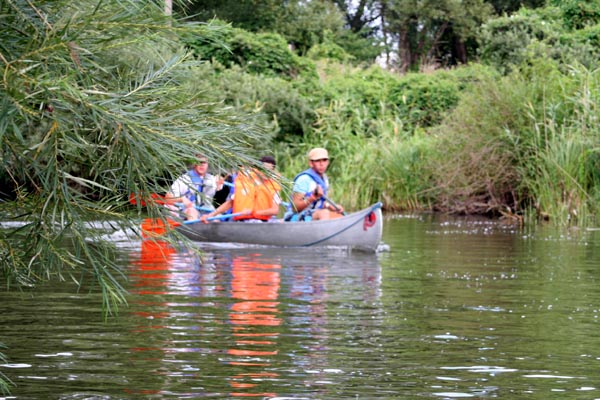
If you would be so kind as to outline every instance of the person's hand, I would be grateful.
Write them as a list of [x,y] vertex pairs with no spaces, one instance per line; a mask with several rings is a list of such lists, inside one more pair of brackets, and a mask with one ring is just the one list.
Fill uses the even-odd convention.
[[201,216],[200,219],[201,222],[206,224],[210,222],[207,220],[210,216],[209,214],[205,214]]
[[338,204],[337,203],[337,207],[333,205],[330,205],[332,210],[337,212],[341,214],[345,213],[344,212],[344,207]]
[[313,195],[315,200],[320,199],[323,195],[323,190],[321,186],[319,185],[317,185],[312,194]]

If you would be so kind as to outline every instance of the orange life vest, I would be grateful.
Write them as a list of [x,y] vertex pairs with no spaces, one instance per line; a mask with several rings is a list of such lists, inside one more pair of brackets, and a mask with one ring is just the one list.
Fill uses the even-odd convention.
[[275,194],[280,190],[280,185],[273,180],[266,177],[256,169],[240,171],[237,175],[234,184],[233,213],[238,213],[247,210],[252,210],[252,214],[243,216],[234,217],[234,220],[253,219],[268,220],[271,216],[260,215],[256,215],[255,211],[271,208]]

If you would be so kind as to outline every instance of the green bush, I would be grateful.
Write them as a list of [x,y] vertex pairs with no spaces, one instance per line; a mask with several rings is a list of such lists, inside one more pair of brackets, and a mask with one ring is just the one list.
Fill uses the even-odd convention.
[[195,70],[196,91],[203,94],[203,98],[215,103],[227,105],[226,109],[232,107],[252,119],[252,122],[261,125],[265,135],[258,144],[254,142],[253,146],[259,149],[267,149],[271,147],[273,139],[284,140],[291,136],[302,136],[309,131],[315,117],[313,106],[304,95],[300,93],[290,81],[277,77],[271,77],[246,73],[239,67],[225,68],[216,63],[206,63]]
[[566,28],[572,30],[576,30],[581,29],[587,26],[592,26],[598,24],[600,21],[600,2],[597,0],[552,0],[551,3],[558,7],[562,11],[563,19],[563,23]]
[[502,72],[507,73],[523,63],[527,56],[529,45],[535,42],[555,41],[559,32],[563,31],[560,18],[560,10],[556,8],[546,8],[533,11],[524,9],[518,13],[512,15],[492,19],[482,26],[478,37],[480,61],[493,66]]
[[422,127],[429,127],[440,123],[445,113],[457,104],[459,97],[459,85],[457,81],[451,74],[442,71],[431,74],[409,74],[403,77],[389,89],[389,100],[395,107],[401,119],[409,126],[413,128]]
[[368,111],[366,118],[376,118],[380,116],[383,109],[387,108],[391,109],[389,101],[389,88],[395,84],[398,80],[398,76],[382,69],[376,65],[366,69],[354,67],[350,65],[332,62],[322,61],[318,66],[322,80],[323,104],[328,105],[330,102],[342,99],[350,108],[366,107]]
[[200,59],[215,61],[224,66],[230,68],[235,65],[239,66],[249,73],[283,77],[289,79],[296,77],[301,74],[308,74],[316,77],[314,67],[308,59],[300,58],[289,49],[286,40],[277,33],[254,33],[222,24],[222,43],[209,42],[199,38],[188,39],[188,45]]
[[[358,68],[343,64],[322,61],[318,66],[322,80],[325,105],[333,101],[342,101],[346,106],[343,112],[347,114],[366,106],[367,112],[363,115],[368,121],[383,118],[400,119],[406,129],[414,130],[418,127],[428,127],[440,122],[444,114],[456,105],[460,92],[477,82],[481,77],[494,73],[491,69],[480,65],[467,66],[447,71],[439,71],[432,74],[412,74],[401,76],[389,72],[377,66],[366,68]],[[367,127],[373,124],[362,124],[361,132],[377,133]]]
[[316,60],[325,59],[336,60],[340,62],[346,62],[350,61],[353,57],[348,54],[342,47],[331,41],[325,41],[322,43],[318,43],[311,47],[307,53],[307,57],[311,59]]

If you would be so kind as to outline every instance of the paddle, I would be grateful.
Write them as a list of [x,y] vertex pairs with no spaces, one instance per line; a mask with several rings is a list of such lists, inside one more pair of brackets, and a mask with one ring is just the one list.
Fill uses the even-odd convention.
[[[168,204],[165,196],[157,195],[159,194],[151,194],[151,198],[155,203],[160,204]],[[135,206],[138,202],[138,197],[134,193],[130,193],[129,202]],[[195,208],[200,211],[206,212],[210,212],[214,210],[214,208],[205,207],[196,205]],[[140,205],[145,206],[148,204],[144,199],[140,199],[139,202]],[[174,205],[178,207],[182,207],[182,203],[174,203]]]
[[[141,206],[146,206],[147,204],[146,200],[140,195],[136,195],[135,193],[131,193],[129,197],[129,202],[134,205],[138,204],[138,201]],[[150,194],[150,198],[154,202],[158,204],[166,204],[166,201],[165,197],[154,193]]]
[[[211,217],[207,217],[206,220],[209,221],[219,220],[223,220],[237,216],[248,215],[247,213],[243,212],[238,212],[240,213],[224,214],[223,214]],[[201,221],[200,219],[196,219],[194,220],[186,220],[182,223],[186,225],[196,223]]]
[[322,194],[321,198],[330,204],[335,208],[337,212],[341,213],[342,215],[346,215],[348,214],[344,211],[342,211],[340,207],[334,202],[327,197],[323,195]]
[[[186,220],[182,222],[167,218],[165,225],[165,220],[157,218],[145,218],[141,225],[142,237],[146,238],[151,237],[157,237],[161,236],[167,232],[167,230],[172,230],[182,225],[187,225],[200,222],[202,221],[200,219],[190,220]],[[223,220],[237,216],[246,215],[246,213],[242,212],[241,213],[225,214],[215,216],[207,218],[207,221]]]
[[[205,207],[197,205],[196,204],[195,208],[200,211],[206,212],[207,213],[215,210],[214,209],[214,208]],[[174,205],[178,207],[183,208],[183,203],[174,203]]]

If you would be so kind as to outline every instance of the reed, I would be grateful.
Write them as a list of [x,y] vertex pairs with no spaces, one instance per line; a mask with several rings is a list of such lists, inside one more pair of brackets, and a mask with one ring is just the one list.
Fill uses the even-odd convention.
[[442,211],[457,213],[473,213],[495,215],[510,214],[516,212],[519,205],[520,198],[518,173],[515,168],[516,153],[521,132],[528,121],[521,104],[526,104],[528,89],[526,85],[512,85],[508,79],[504,80],[494,76],[482,77],[479,83],[463,95],[456,109],[448,115],[444,122],[429,132],[438,138],[438,142],[429,159],[434,177],[432,189],[435,197],[435,208]]
[[[5,374],[0,371],[0,394],[9,394],[10,392],[9,387],[14,384],[13,383]],[[5,363],[7,362],[7,359],[5,355],[1,352],[0,353],[0,362]],[[7,347],[2,343],[0,343],[0,349],[3,349]]]
[[599,155],[600,143],[598,120],[600,116],[598,108],[598,89],[600,89],[600,76],[598,70],[590,71],[582,67],[571,68],[569,75],[563,78],[562,93],[543,114],[534,118],[534,134],[530,149],[531,157],[523,162],[524,182],[535,201],[533,208],[538,215],[546,219],[550,218],[561,224],[588,224],[598,211],[598,205],[600,190],[600,159]]
[[332,188],[331,196],[348,210],[361,208],[368,204],[382,200],[388,209],[417,209],[428,208],[429,201],[427,188],[430,184],[430,175],[425,158],[433,142],[431,138],[423,134],[411,135],[403,130],[403,122],[382,106],[376,119],[369,113],[373,111],[365,106],[358,106],[349,101],[337,100],[317,111],[318,117],[313,136],[306,141],[280,146],[278,152],[283,175],[291,179],[299,172],[309,167],[306,155],[311,147],[324,147],[328,149],[331,160],[328,172]]
[[428,157],[435,170],[435,207],[445,211],[471,213],[478,213],[532,220],[536,218],[550,219],[559,224],[575,223],[588,224],[596,213],[600,190],[598,111],[599,72],[573,66],[567,73],[561,72],[565,69],[545,60],[538,61],[500,79],[482,79],[478,85],[463,95],[456,109],[437,127],[429,132],[439,137],[438,153],[432,152]]

